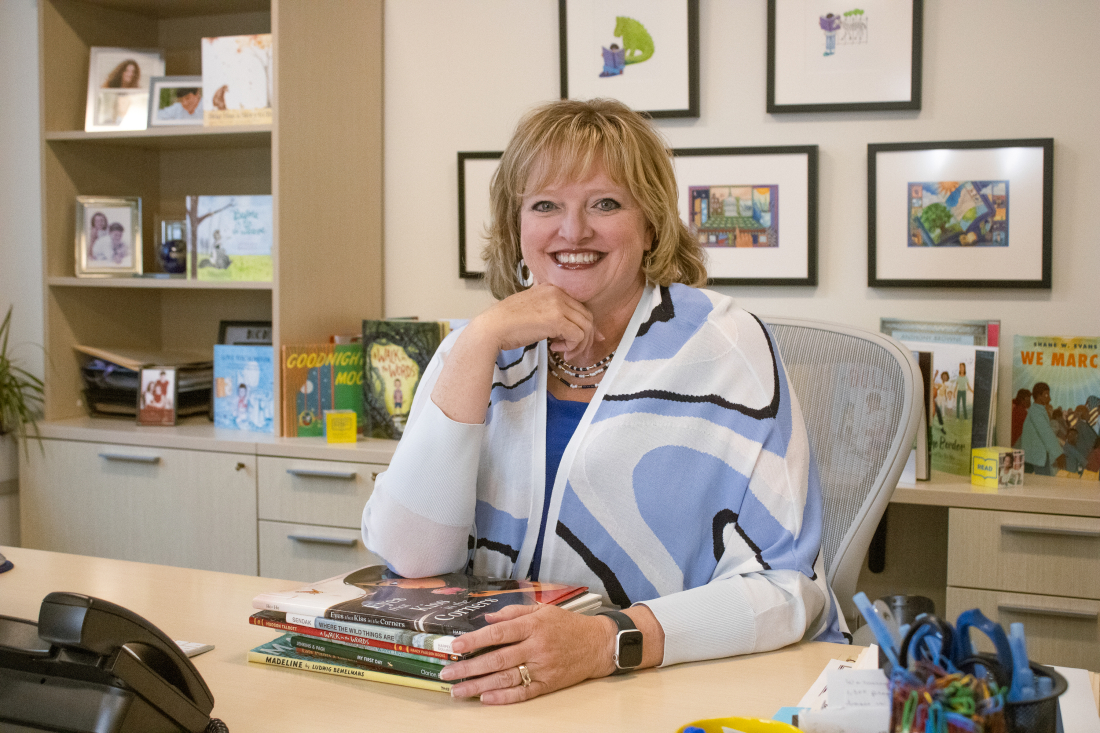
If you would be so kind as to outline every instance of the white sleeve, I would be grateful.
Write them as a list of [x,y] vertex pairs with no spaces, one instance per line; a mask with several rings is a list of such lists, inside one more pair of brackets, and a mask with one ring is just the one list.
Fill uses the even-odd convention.
[[[826,605],[826,599],[819,585],[798,570],[769,570],[714,580],[705,585],[643,602],[654,614],[664,631],[665,642],[662,666],[689,661],[725,657],[777,649],[801,640]],[[820,576],[825,570],[818,568]]]
[[431,401],[431,394],[456,333],[436,353],[417,388],[407,425],[388,469],[377,477],[372,495],[365,506],[362,517],[362,536],[367,549],[382,558],[392,570],[406,577],[423,577],[464,569],[468,555],[468,540],[474,521],[479,456],[486,425],[458,423],[450,419]]

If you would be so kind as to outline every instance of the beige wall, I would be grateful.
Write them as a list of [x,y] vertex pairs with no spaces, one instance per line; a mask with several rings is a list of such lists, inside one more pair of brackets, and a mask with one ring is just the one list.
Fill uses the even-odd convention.
[[33,0],[0,0],[0,98],[0,319],[14,303],[11,348],[21,365],[41,377],[43,370],[43,353],[36,345],[42,343],[41,218],[38,142],[39,128],[37,3]]
[[[1100,101],[1100,5],[1092,0],[1073,0],[1041,7],[1018,0],[925,0],[923,109],[918,112],[769,115],[765,113],[766,3],[747,0],[701,0],[701,118],[657,123],[674,147],[705,147],[815,144],[820,146],[819,286],[815,288],[717,288],[736,297],[744,307],[761,314],[815,317],[877,329],[880,316],[908,316],[932,319],[996,318],[1002,321],[1002,344],[1011,345],[1014,334],[1100,336],[1100,228],[1096,212],[1100,195],[1100,140],[1095,133]],[[492,302],[486,290],[457,278],[457,150],[501,150],[518,116],[531,105],[558,96],[557,5],[553,0],[495,0],[491,1],[397,0],[386,4],[386,314],[469,318]],[[1047,292],[1013,290],[875,289],[867,288],[866,151],[867,143],[1049,137],[1055,138],[1053,289]],[[1004,349],[1000,384],[1011,385],[1010,351]],[[1009,387],[1000,389],[1000,414],[1008,415]],[[1000,441],[1007,441],[1008,420],[1000,420]]]
[[[1100,195],[1100,142],[1095,133],[1100,99],[1100,6],[1092,0],[1068,0],[1039,12],[1021,0],[925,1],[924,104],[920,112],[768,116],[764,111],[765,3],[746,0],[701,0],[702,115],[698,120],[664,121],[659,124],[674,147],[811,144],[820,145],[820,285],[815,288],[723,288],[751,310],[763,314],[812,316],[876,328],[880,316],[917,316],[936,319],[1000,318],[1006,344],[1018,333],[1100,336],[1100,251],[1096,211]],[[386,3],[386,211],[386,313],[392,315],[472,317],[492,301],[482,287],[457,278],[457,212],[456,151],[501,149],[519,115],[531,105],[556,97],[558,87],[556,2],[550,0],[400,0]],[[866,143],[1049,136],[1055,138],[1054,286],[1051,292],[961,290],[873,290],[866,287]],[[32,0],[0,0],[0,183],[0,309],[16,302],[15,341],[41,341],[40,234],[36,3]],[[21,352],[34,371],[41,373],[41,355],[27,346]],[[1007,357],[1001,369],[1002,385],[1012,382]],[[1009,389],[1001,389],[1001,414],[1007,414]]]

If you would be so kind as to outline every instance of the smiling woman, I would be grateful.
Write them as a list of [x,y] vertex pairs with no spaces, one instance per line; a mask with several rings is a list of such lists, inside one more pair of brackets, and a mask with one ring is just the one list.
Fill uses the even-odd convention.
[[548,605],[491,614],[492,625],[456,639],[456,653],[497,648],[445,668],[455,696],[480,696],[484,703],[517,702],[595,677],[651,666],[772,649],[806,638],[839,640],[839,621],[819,556],[822,500],[799,409],[771,337],[760,321],[717,293],[696,289],[707,280],[700,247],[679,218],[670,151],[647,120],[616,101],[559,101],[536,109],[521,121],[494,177],[487,279],[499,302],[446,339],[424,373],[405,432],[387,472],[380,474],[363,514],[364,543],[401,576],[420,577],[462,570],[479,575],[586,585],[605,598],[606,614],[590,618]]

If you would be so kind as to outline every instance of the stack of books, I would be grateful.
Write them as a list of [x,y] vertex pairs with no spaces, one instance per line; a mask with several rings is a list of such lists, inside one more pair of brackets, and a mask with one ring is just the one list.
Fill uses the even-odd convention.
[[250,623],[285,632],[279,637],[248,652],[248,661],[420,688],[448,692],[454,683],[440,680],[440,673],[446,665],[483,652],[456,654],[452,646],[457,636],[488,626],[485,616],[511,605],[553,604],[574,612],[589,613],[599,608],[602,599],[585,587],[518,580],[489,578],[455,573],[409,580],[396,575],[383,566],[370,566],[291,591],[263,593],[254,598],[253,607],[259,610],[249,618]]

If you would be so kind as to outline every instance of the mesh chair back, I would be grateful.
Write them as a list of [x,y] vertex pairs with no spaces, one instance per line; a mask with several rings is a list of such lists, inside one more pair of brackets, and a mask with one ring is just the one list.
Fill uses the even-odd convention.
[[908,349],[885,335],[835,324],[799,319],[767,318],[801,408],[819,473],[824,499],[823,548],[827,579],[849,617],[858,574],[871,539],[909,454],[918,424],[921,386],[918,368]]

